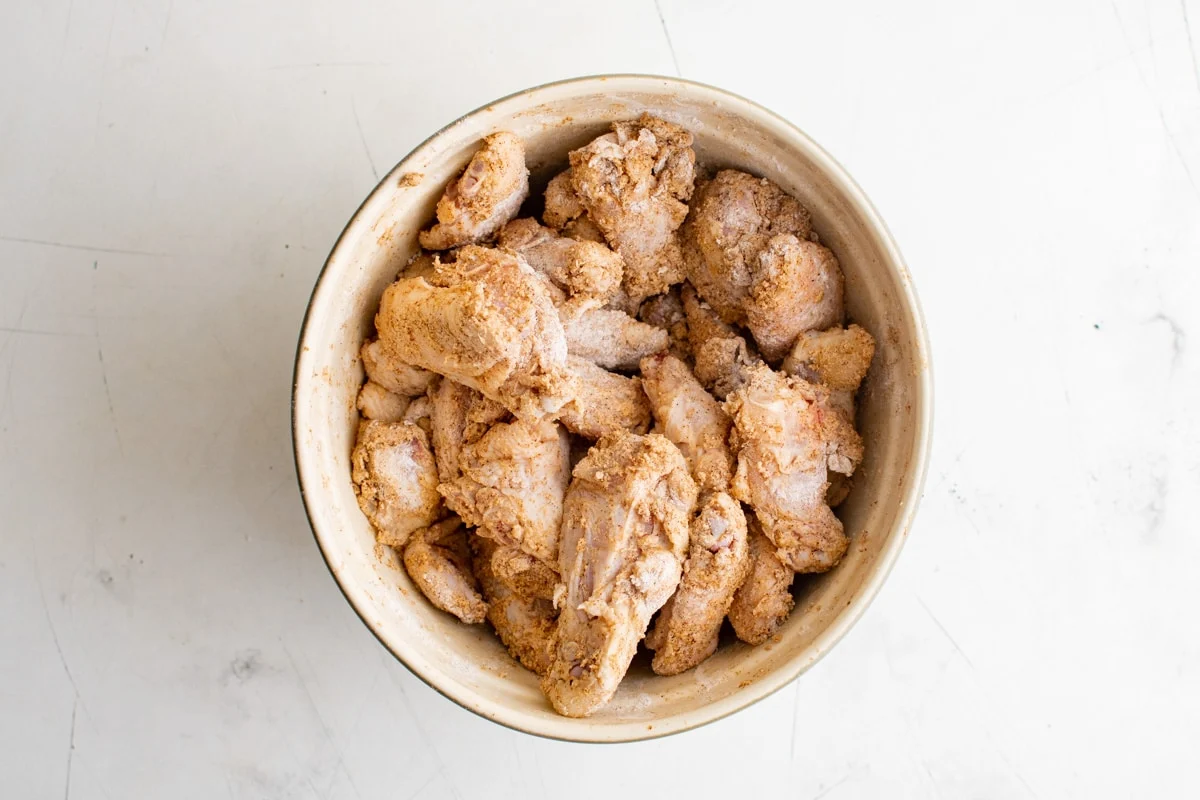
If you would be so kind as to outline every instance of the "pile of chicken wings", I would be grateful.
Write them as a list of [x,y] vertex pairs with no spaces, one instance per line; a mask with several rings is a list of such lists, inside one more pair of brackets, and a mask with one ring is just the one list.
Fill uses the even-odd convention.
[[421,249],[384,293],[375,319],[377,334],[360,353],[367,378],[357,399],[362,420],[352,455],[352,477],[359,502],[383,546],[396,548],[412,581],[434,606],[470,624],[489,622],[516,660],[538,675],[549,702],[560,714],[585,717],[611,699],[642,641],[653,653],[652,669],[663,676],[685,672],[713,654],[726,617],[740,640],[758,645],[774,635],[793,607],[793,575],[830,570],[848,549],[848,539],[831,507],[844,500],[864,447],[854,425],[854,397],[874,354],[874,338],[857,324],[844,327],[843,275],[836,256],[820,243],[807,208],[769,180],[727,169],[701,175],[687,129],[645,114],[622,123],[569,155],[569,168],[548,182],[541,221],[517,217],[531,192],[522,142],[508,131],[491,134],[437,204],[435,223],[420,235]]

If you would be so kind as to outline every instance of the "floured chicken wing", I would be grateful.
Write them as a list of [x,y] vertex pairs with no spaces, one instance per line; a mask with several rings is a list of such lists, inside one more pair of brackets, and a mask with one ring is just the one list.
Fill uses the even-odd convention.
[[514,218],[529,192],[528,174],[523,143],[513,133],[502,131],[486,137],[479,151],[473,156],[461,176],[448,186],[437,206],[437,223],[419,236],[421,246],[431,250],[444,250],[488,239],[505,223]]
[[436,608],[454,615],[465,623],[476,624],[484,620],[488,610],[471,567],[471,556],[468,546],[467,533],[460,520],[452,518],[414,532],[404,549],[403,562],[407,572],[414,583]]
[[590,439],[597,439],[606,434],[624,431],[642,434],[650,427],[651,411],[640,380],[610,372],[582,358],[571,356],[568,363],[579,387],[576,397],[563,408],[560,414],[560,421],[571,432]]
[[682,452],[701,491],[727,491],[733,473],[733,459],[728,443],[731,421],[721,406],[701,385],[684,362],[667,353],[644,358],[641,363],[642,383],[657,425],[656,430],[672,441]]
[[604,437],[577,466],[565,503],[560,568],[564,580],[551,667],[541,684],[557,712],[578,718],[594,712],[611,698],[629,666],[653,613],[665,603],[677,587],[688,542],[688,524],[698,493],[681,454],[664,436],[616,434]]
[[586,211],[575,190],[571,170],[567,169],[552,178],[547,185],[544,195],[543,219],[546,225],[552,228],[561,230],[567,223],[586,215]]
[[401,421],[412,399],[389,391],[373,381],[368,380],[361,388],[357,397],[356,406],[364,418],[390,423]]
[[686,314],[681,297],[679,287],[675,285],[669,292],[652,297],[643,302],[638,313],[638,320],[659,328],[667,332],[670,340],[669,347],[671,354],[686,362],[691,362],[691,350],[688,338],[688,330]]
[[475,572],[488,605],[487,618],[512,656],[528,669],[540,676],[548,671],[551,661],[551,647],[557,613],[549,599],[528,599],[514,592],[493,570],[494,553],[499,546],[484,537],[472,537]]
[[660,328],[640,322],[623,311],[601,308],[599,302],[591,298],[575,298],[559,306],[559,312],[569,353],[586,359],[606,369],[635,369],[643,357],[668,349],[670,341],[668,333]]
[[681,231],[689,280],[702,297],[713,307],[726,323],[745,323],[751,288],[756,281],[759,255],[773,236],[786,233],[805,240],[812,234],[811,215],[801,204],[772,182],[735,170],[721,170],[715,177],[697,188],[689,218]]
[[439,262],[435,254],[419,250],[408,262],[397,277],[399,278],[422,277],[428,278],[432,276]]
[[483,398],[478,392],[449,378],[444,378],[430,394],[431,402],[431,440],[441,483],[455,480],[461,473],[459,466],[459,453],[467,424],[468,411],[477,398]]
[[547,564],[557,563],[564,494],[570,479],[569,444],[565,431],[555,422],[548,419],[531,422],[517,419],[510,422],[496,422],[476,439],[464,443],[459,454],[460,477],[437,487],[448,507],[458,513],[467,524],[477,528],[477,533],[505,545],[515,546]]
[[385,290],[376,319],[383,353],[396,360],[430,369],[477,390],[500,403],[519,417],[532,420],[556,413],[575,393],[566,365],[567,347],[562,325],[542,278],[514,254],[489,248],[468,245],[459,249],[454,263],[438,265],[432,282],[425,278],[400,279]]
[[788,352],[799,334],[805,331],[840,325],[844,317],[843,274],[836,258],[830,250],[814,242],[784,234],[772,238],[760,254],[756,280],[750,289],[751,301],[746,307],[747,325],[764,357],[771,363],[778,363]]
[[796,572],[779,559],[774,544],[765,536],[753,514],[747,517],[748,524],[750,569],[748,575],[736,591],[728,611],[728,617],[739,640],[753,645],[761,644],[775,634],[792,610],[794,602],[790,589]]
[[368,380],[377,384],[388,391],[406,397],[414,397],[424,394],[437,379],[438,375],[434,372],[407,364],[388,355],[377,338],[364,343],[360,353]]
[[415,425],[402,422],[392,423],[370,420],[360,423],[356,443],[351,455],[352,479],[360,507],[375,529],[378,543],[401,548],[414,530],[430,525],[440,517],[442,503],[437,491],[437,471],[425,432]]
[[684,284],[681,295],[687,321],[689,341],[694,363],[694,374],[703,386],[719,399],[724,399],[744,383],[750,367],[761,362],[755,349],[731,326],[723,322],[713,309],[699,297],[689,284]]
[[723,492],[716,492],[703,500],[690,528],[690,548],[678,589],[664,607],[645,644],[656,652],[652,662],[654,672],[661,675],[675,675],[690,669],[706,659],[715,652],[722,623],[732,603],[735,591],[745,580],[751,568],[748,546],[746,518],[739,503]]
[[623,286],[634,309],[645,298],[663,292],[685,277],[683,259],[676,231],[686,218],[694,182],[695,160],[691,134],[679,126],[645,114],[637,120],[613,124],[613,131],[570,153],[571,181],[580,203],[612,248],[624,258],[626,267]]
[[494,575],[512,591],[526,599],[542,599],[551,600],[558,582],[557,563],[549,565],[515,546],[508,545],[496,547],[492,556],[491,565]]
[[808,210],[772,182],[733,170],[721,170],[714,179],[698,189],[689,218],[681,233],[688,278],[702,297],[708,301],[726,323],[746,323],[765,358],[775,364],[786,354],[797,334],[805,330],[841,323],[843,282],[841,269],[831,251],[816,243]]
[[432,427],[431,423],[432,403],[428,395],[412,398],[402,417],[402,421],[416,425],[422,429],[427,435],[431,434]]
[[581,241],[566,237],[540,225],[533,218],[522,218],[510,222],[501,229],[498,239],[498,246],[518,253],[536,270],[545,275],[552,283],[569,296],[591,297],[603,303],[612,299],[620,288],[624,267],[622,258],[604,245],[591,241]]
[[747,383],[727,400],[725,408],[734,421],[734,445],[738,461],[730,494],[753,507],[766,535],[776,545],[780,558],[797,572],[823,572],[836,565],[849,546],[841,522],[826,503],[827,469],[850,475],[862,458],[863,442],[853,427],[831,404],[828,391],[799,378],[785,376],[761,365],[752,368]]

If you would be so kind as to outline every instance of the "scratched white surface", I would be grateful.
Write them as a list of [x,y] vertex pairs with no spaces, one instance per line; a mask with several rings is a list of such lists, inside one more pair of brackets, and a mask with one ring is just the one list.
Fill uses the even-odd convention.
[[[541,798],[760,792],[810,798],[1182,796],[1200,743],[1200,422],[1200,13],[1200,2],[816,3],[660,0],[573,4],[110,0],[8,0],[0,5],[0,430],[0,790],[4,798]],[[740,92],[790,117],[836,155],[871,195],[908,256],[932,330],[937,389],[934,461],[919,521],[888,585],[854,633],[798,683],[732,719],[667,740],[622,747],[586,747],[538,740],[493,726],[444,700],[394,662],[351,613],[318,557],[295,488],[289,434],[289,386],[295,338],[312,283],[336,234],[379,175],[439,125],[497,96],[551,79],[607,71],[674,72]]]

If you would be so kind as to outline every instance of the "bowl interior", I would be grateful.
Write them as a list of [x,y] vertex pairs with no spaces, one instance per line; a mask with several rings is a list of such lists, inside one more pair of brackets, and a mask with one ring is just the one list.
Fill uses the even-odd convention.
[[[347,598],[381,641],[421,678],[458,703],[498,722],[542,735],[589,741],[645,738],[692,727],[730,713],[784,685],[817,660],[847,630],[879,588],[906,534],[923,477],[929,414],[929,379],[923,328],[908,276],[885,230],[855,186],[819,148],[787,123],[749,102],[708,87],[674,80],[631,76],[585,79],[543,87],[500,101],[453,124],[424,143],[384,179],[349,224],[319,279],[304,327],[297,364],[294,419],[298,468],[305,500],[318,542]],[[658,677],[637,660],[612,703],[587,721],[566,719],[552,712],[533,676],[511,660],[495,636],[483,626],[466,626],[429,606],[408,579],[392,550],[376,547],[372,530],[357,506],[350,478],[349,458],[358,419],[354,398],[364,376],[357,351],[373,329],[373,314],[382,292],[417,248],[417,232],[428,222],[444,186],[465,164],[485,134],[508,129],[524,139],[536,185],[542,183],[566,162],[566,152],[604,131],[613,120],[633,117],[647,110],[687,127],[694,135],[698,160],[704,165],[736,167],[777,182],[811,209],[819,236],[837,255],[845,272],[848,315],[877,337],[877,354],[861,394],[858,422],[867,447],[849,499],[838,511],[853,542],[843,562],[827,575],[797,578],[797,607],[775,641],[756,648],[730,641],[698,668],[676,677]]]

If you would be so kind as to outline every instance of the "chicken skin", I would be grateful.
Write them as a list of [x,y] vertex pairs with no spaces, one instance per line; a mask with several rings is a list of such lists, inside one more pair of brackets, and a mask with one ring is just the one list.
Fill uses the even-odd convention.
[[649,427],[651,416],[649,405],[640,380],[610,372],[582,358],[571,356],[568,363],[579,388],[576,397],[563,408],[559,418],[563,425],[574,434],[595,440],[606,434],[622,431],[644,434]]
[[413,533],[404,549],[403,560],[406,571],[414,583],[436,608],[451,614],[468,624],[475,624],[483,621],[488,610],[471,567],[471,562],[466,530],[459,519],[451,518]]
[[407,364],[388,355],[377,338],[364,343],[360,353],[363,364],[368,380],[393,393],[405,397],[415,397],[424,394],[437,379],[438,375],[434,372]]
[[755,349],[731,326],[722,321],[709,304],[702,300],[690,285],[685,283],[681,292],[681,298],[687,320],[688,336],[694,364],[694,373],[703,386],[722,401],[744,383],[750,367],[761,362]]
[[373,381],[368,380],[360,389],[356,402],[356,406],[363,418],[391,423],[401,421],[412,399],[389,391]]
[[613,298],[620,288],[624,269],[623,259],[605,245],[591,241],[579,241],[559,234],[540,225],[531,217],[511,221],[501,229],[497,242],[498,246],[521,255],[533,268],[547,277],[553,284],[567,295],[596,298],[602,305]]
[[559,306],[559,312],[569,353],[586,359],[606,369],[635,369],[643,357],[668,349],[670,341],[669,334],[660,328],[638,321],[622,310],[601,308],[599,301],[589,298],[575,298]]
[[691,349],[688,338],[687,318],[681,297],[679,285],[673,287],[669,292],[652,297],[643,302],[638,312],[638,320],[659,328],[667,332],[669,337],[669,349],[671,354],[684,361],[690,363],[692,359]]
[[604,235],[607,242],[625,260],[624,288],[634,309],[646,298],[663,292],[684,278],[683,259],[676,231],[686,218],[694,183],[695,161],[691,134],[679,126],[645,114],[637,120],[615,123],[611,132],[570,153],[570,179],[581,206]]
[[790,613],[795,603],[790,589],[796,573],[778,557],[775,546],[763,533],[755,517],[751,515],[747,518],[749,542],[749,573],[735,593],[728,611],[728,617],[738,638],[750,645],[761,644],[774,635]]
[[437,205],[437,222],[430,230],[422,232],[419,237],[422,247],[432,250],[443,250],[487,240],[505,223],[514,218],[529,193],[528,170],[525,163],[524,144],[511,132],[498,132],[485,138],[480,150],[476,152],[459,178],[449,185]]
[[376,319],[383,353],[392,359],[430,369],[478,391],[501,404],[521,418],[535,420],[558,411],[575,394],[567,364],[567,347],[562,325],[543,279],[518,257],[503,251],[475,246],[460,247],[455,262],[438,266],[433,279],[411,278],[395,281],[384,293]]
[[351,455],[352,479],[359,506],[375,529],[378,543],[394,547],[403,547],[413,531],[430,525],[440,517],[442,505],[437,489],[437,469],[424,431],[418,426],[403,422],[393,423],[368,420],[359,424],[356,444]]
[[688,523],[698,494],[681,453],[663,436],[620,433],[604,437],[577,466],[565,501],[560,569],[565,585],[560,588],[560,614],[555,635],[552,665],[541,684],[556,711],[577,718],[593,713],[611,698],[627,670],[651,618],[676,590],[688,544]]
[[496,575],[493,568],[495,552],[500,547],[490,540],[476,536],[471,541],[474,556],[473,566],[488,606],[487,618],[512,656],[525,667],[539,676],[548,672],[551,661],[551,648],[557,614],[551,601],[547,599],[529,599],[514,592],[507,583]]
[[479,534],[505,545],[517,547],[548,565],[557,564],[564,495],[570,478],[569,443],[566,433],[557,423],[548,419],[532,422],[516,419],[493,424],[475,440],[465,442],[459,452],[460,475],[452,481],[440,484],[438,488],[448,506]]
[[800,332],[841,323],[843,303],[843,281],[841,269],[831,251],[816,243],[808,210],[773,183],[735,170],[723,170],[697,191],[691,214],[681,232],[688,278],[699,293],[728,324],[747,324],[765,359],[778,364]]
[[651,667],[659,675],[675,675],[695,667],[715,652],[722,623],[733,601],[734,593],[745,580],[751,569],[746,519],[740,504],[723,491],[709,495],[703,500],[690,528],[690,548],[678,589],[662,609],[654,628],[647,637],[645,644],[656,652]]
[[738,460],[730,494],[753,507],[767,537],[776,545],[779,557],[797,572],[824,572],[837,564],[849,545],[840,520],[835,516],[826,501],[828,485],[827,470],[850,475],[862,458],[863,442],[853,427],[831,404],[828,391],[799,378],[785,376],[761,365],[752,368],[747,383],[727,400],[725,408],[734,421],[734,445]]
[[723,492],[728,490],[733,470],[733,458],[728,445],[731,420],[720,405],[701,385],[684,362],[667,353],[646,358],[641,362],[642,384],[656,422],[656,430],[672,441],[685,457],[692,475],[702,492],[711,491]]

